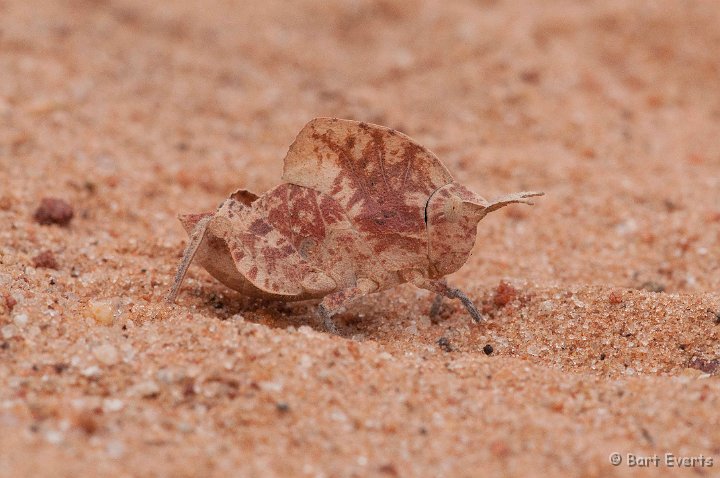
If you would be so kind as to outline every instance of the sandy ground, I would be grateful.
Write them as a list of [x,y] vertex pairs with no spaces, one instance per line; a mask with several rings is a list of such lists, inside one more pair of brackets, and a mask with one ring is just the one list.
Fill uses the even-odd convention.
[[[39,2],[0,1],[0,476],[25,476],[585,476],[718,475],[720,457],[720,13],[717,2],[628,1],[288,2],[163,2],[76,0]],[[261,192],[279,183],[284,154],[300,128],[316,115],[367,120],[397,128],[434,150],[459,181],[486,197],[528,188],[547,192],[534,208],[514,206],[483,220],[472,259],[450,279],[476,300],[489,322],[475,325],[458,303],[447,302],[439,322],[428,319],[431,294],[406,286],[365,298],[338,317],[341,336],[325,334],[311,307],[249,300],[226,288],[194,266],[175,306],[161,305],[186,240],[175,214],[212,209],[238,186]],[[627,465],[627,454],[712,457],[713,467],[639,469]],[[39,224],[33,215],[44,197],[63,198],[75,211],[68,226]],[[611,452],[621,452],[622,465],[610,466]]]

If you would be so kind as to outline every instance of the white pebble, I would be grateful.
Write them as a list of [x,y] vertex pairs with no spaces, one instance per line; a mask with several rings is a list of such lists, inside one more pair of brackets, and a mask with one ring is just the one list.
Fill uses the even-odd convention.
[[157,371],[155,375],[155,379],[163,383],[175,383],[180,381],[187,377],[187,370],[181,367],[163,367]]
[[133,347],[128,343],[123,343],[120,345],[120,349],[123,354],[124,358],[125,361],[128,362],[132,361],[135,355],[135,351]]
[[106,448],[106,452],[110,458],[120,458],[125,452],[125,446],[121,441],[117,440],[112,440],[107,443]]
[[177,428],[179,432],[185,433],[189,433],[193,431],[194,427],[190,423],[182,421],[177,424]]
[[15,336],[16,332],[16,327],[11,324],[3,326],[0,330],[1,335],[2,334],[3,339],[10,339]]
[[303,369],[307,369],[311,367],[313,363],[313,362],[312,358],[308,355],[306,354],[302,354],[298,362],[298,364],[299,368]]
[[306,325],[303,325],[298,328],[298,332],[303,335],[308,336],[313,336],[317,335],[316,331],[312,328]]
[[97,360],[106,365],[113,365],[117,363],[119,357],[117,349],[113,345],[109,344],[104,344],[93,348],[92,353],[97,359]]
[[50,430],[45,433],[45,438],[48,443],[53,444],[60,444],[63,440],[63,435],[60,431]]
[[113,321],[113,303],[109,300],[93,300],[88,303],[88,310],[91,316],[98,324],[108,326],[112,325]]
[[25,314],[18,314],[14,316],[13,321],[18,327],[23,327],[27,324],[28,320],[28,316]]
[[21,305],[25,303],[25,298],[24,294],[20,291],[14,291],[9,295],[15,300],[18,305]]
[[103,400],[102,406],[103,412],[107,413],[120,411],[124,406],[124,402],[119,399],[107,398]]
[[141,382],[133,386],[130,391],[131,394],[145,398],[151,397],[160,393],[160,389],[156,382],[152,380],[146,380],[148,381]]
[[553,302],[549,300],[545,300],[547,301],[542,302],[539,307],[542,312],[551,312],[554,308]]
[[280,381],[264,381],[259,383],[260,388],[264,391],[273,392],[278,392],[282,391],[284,386],[283,382],[279,380]]
[[85,376],[86,377],[95,377],[100,376],[101,372],[99,367],[95,365],[88,367],[81,371],[81,375]]
[[347,415],[343,412],[339,410],[335,409],[330,413],[330,417],[333,421],[344,422],[348,421],[348,419]]

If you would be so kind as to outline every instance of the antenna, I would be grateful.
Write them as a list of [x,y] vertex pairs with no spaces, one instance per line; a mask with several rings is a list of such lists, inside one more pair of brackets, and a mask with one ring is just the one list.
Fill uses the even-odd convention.
[[527,198],[545,195],[543,192],[521,192],[519,193],[514,193],[502,196],[492,201],[485,210],[485,214],[499,209],[507,205],[514,203],[522,203],[530,205],[535,204]]

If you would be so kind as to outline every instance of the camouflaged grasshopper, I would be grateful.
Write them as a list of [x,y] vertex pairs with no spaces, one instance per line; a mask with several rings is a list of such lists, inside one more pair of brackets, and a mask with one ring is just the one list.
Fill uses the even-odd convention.
[[215,278],[230,288],[249,296],[284,301],[320,299],[319,312],[329,330],[337,332],[331,317],[354,299],[408,282],[446,297],[460,299],[475,322],[483,319],[472,301],[461,291],[446,284],[443,277],[459,269],[467,260],[475,243],[477,223],[487,214],[511,203],[533,204],[527,199],[543,193],[524,192],[507,195],[490,202],[457,183],[435,155],[402,133],[377,125],[331,118],[317,118],[306,124],[290,148],[284,162],[283,183],[259,196],[245,190],[237,190],[214,212],[178,216],[190,239],[167,300],[173,303],[193,257]]

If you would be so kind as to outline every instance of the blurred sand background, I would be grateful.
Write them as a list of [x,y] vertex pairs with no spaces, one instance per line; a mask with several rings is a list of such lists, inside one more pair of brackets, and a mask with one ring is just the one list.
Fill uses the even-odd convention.
[[[720,457],[720,5],[707,1],[592,1],[260,2],[22,1],[0,0],[0,476],[313,476],[583,476],[718,475]],[[316,115],[371,121],[401,130],[435,151],[459,181],[486,197],[530,188],[547,192],[534,208],[514,206],[483,219],[473,257],[451,280],[479,303],[489,321],[476,326],[457,302],[446,302],[439,322],[429,320],[430,294],[407,286],[365,298],[337,318],[342,336],[325,334],[310,306],[253,301],[223,287],[198,266],[192,268],[175,307],[161,306],[187,238],[174,215],[212,209],[239,186],[261,193],[280,182],[283,155],[301,127]],[[715,457],[713,468],[643,470],[609,464],[608,455],[612,452]],[[68,226],[40,225],[32,216],[43,197],[62,198],[75,214]]]

